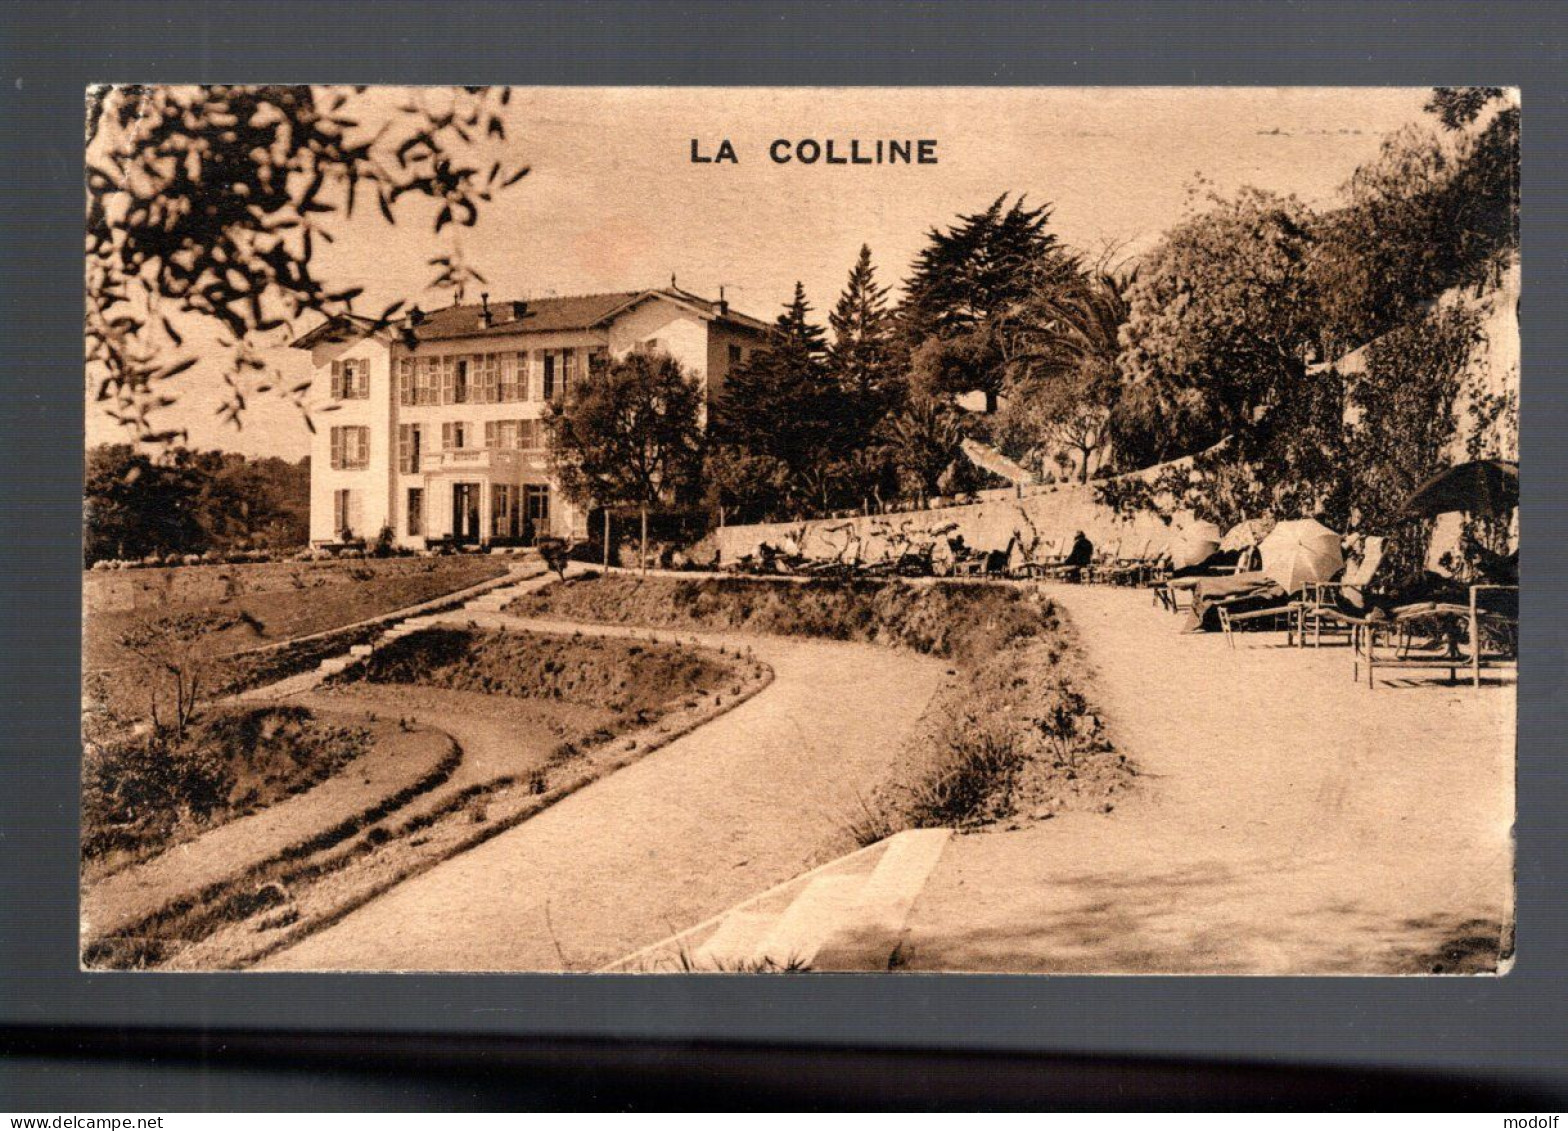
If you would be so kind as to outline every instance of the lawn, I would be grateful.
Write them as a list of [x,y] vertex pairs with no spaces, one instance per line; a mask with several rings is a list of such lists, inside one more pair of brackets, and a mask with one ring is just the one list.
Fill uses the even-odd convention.
[[142,720],[149,711],[149,691],[158,677],[147,662],[122,645],[126,635],[151,622],[194,614],[211,615],[212,625],[190,649],[190,659],[209,662],[203,683],[211,693],[233,692],[267,677],[281,677],[275,666],[239,658],[260,648],[336,629],[456,592],[505,573],[505,564],[486,557],[445,557],[188,567],[86,576],[84,587],[84,640],[85,698],[103,709],[111,723]]

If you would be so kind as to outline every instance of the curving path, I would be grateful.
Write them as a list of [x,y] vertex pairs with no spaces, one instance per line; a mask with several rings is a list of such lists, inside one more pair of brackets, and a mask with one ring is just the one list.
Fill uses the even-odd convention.
[[749,701],[643,759],[574,794],[518,827],[400,886],[334,925],[261,964],[272,969],[510,970],[592,969],[671,934],[852,846],[844,829],[861,803],[892,769],[903,744],[945,675],[943,662],[874,646],[776,637],[660,631],[533,620],[464,611],[453,619],[540,630],[692,641],[716,647],[747,648],[774,670],[773,684]]

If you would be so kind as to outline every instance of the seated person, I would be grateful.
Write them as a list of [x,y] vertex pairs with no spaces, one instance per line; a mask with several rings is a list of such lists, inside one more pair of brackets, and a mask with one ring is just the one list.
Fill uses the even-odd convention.
[[1075,532],[1072,544],[1067,555],[1053,573],[1062,580],[1075,581],[1080,579],[1084,569],[1092,563],[1094,554],[1094,546],[1080,529]]

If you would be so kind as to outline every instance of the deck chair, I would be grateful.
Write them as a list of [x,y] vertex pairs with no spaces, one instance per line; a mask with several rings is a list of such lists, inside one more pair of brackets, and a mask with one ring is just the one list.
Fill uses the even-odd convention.
[[[1419,602],[1398,607],[1386,619],[1364,620],[1355,627],[1353,638],[1353,676],[1358,682],[1364,665],[1369,689],[1375,688],[1377,669],[1447,669],[1449,681],[1456,682],[1458,670],[1468,668],[1473,686],[1480,687],[1482,668],[1517,660],[1518,636],[1517,585],[1478,584],[1469,586],[1466,603],[1438,601]],[[1465,649],[1459,647],[1459,629],[1463,629]],[[1393,645],[1379,652],[1380,641]]]
[[1320,644],[1324,625],[1341,626],[1351,629],[1364,615],[1360,605],[1363,593],[1383,561],[1385,538],[1369,537],[1364,540],[1361,556],[1335,580],[1312,583],[1284,602],[1256,609],[1232,611],[1222,607],[1218,611],[1219,620],[1230,644],[1234,648],[1233,628],[1238,624],[1274,620],[1282,623],[1287,635],[1287,644],[1305,646],[1307,626],[1311,625],[1315,644]]

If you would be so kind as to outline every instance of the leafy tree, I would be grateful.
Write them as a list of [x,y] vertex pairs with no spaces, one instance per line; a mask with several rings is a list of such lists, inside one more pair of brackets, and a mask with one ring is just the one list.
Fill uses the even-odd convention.
[[349,315],[361,288],[333,286],[312,273],[315,242],[332,240],[331,221],[369,197],[389,224],[408,197],[430,202],[435,232],[452,227],[452,250],[430,262],[439,269],[431,285],[459,288],[480,277],[465,262],[454,232],[477,222],[481,206],[528,171],[492,155],[490,148],[504,141],[507,89],[418,90],[389,112],[379,105],[386,93],[338,86],[130,85],[95,87],[89,94],[87,118],[87,362],[98,400],[142,441],[171,443],[182,431],[158,428],[152,417],[175,401],[165,384],[199,360],[184,340],[195,329],[212,330],[232,353],[222,414],[238,426],[249,396],[280,389],[301,404],[306,384],[285,388],[248,339],[251,334],[293,327],[306,315]]
[[886,423],[886,433],[903,486],[908,493],[928,496],[941,494],[943,473],[957,461],[965,461],[961,447],[964,435],[957,419],[957,409],[940,398],[914,396],[904,408]]
[[987,411],[994,411],[1016,345],[1013,315],[1045,277],[1072,273],[1073,264],[1048,229],[1050,206],[1029,209],[1021,196],[1009,205],[1005,193],[982,212],[958,217],[958,223],[945,230],[932,228],[912,267],[899,313],[904,338],[912,358],[912,379],[926,395],[954,395],[978,390],[985,395]]
[[552,410],[547,418],[552,466],[565,494],[581,507],[629,505],[639,507],[642,517],[642,558],[646,563],[648,507],[693,495],[700,481],[703,447],[701,422],[702,389],[668,354],[636,352],[612,362],[599,380],[576,383],[564,404]]
[[236,453],[198,452],[172,447],[155,458],[126,444],[101,445],[88,452],[84,489],[86,562],[245,548],[280,549],[304,545],[308,538],[309,459],[292,464],[274,457],[254,461]]
[[[1364,530],[1390,530],[1394,527],[1398,508],[1414,488],[1447,465],[1457,431],[1456,408],[1464,372],[1480,339],[1478,318],[1472,309],[1453,307],[1432,313],[1369,344],[1364,373],[1351,383],[1349,397],[1355,423],[1349,439],[1351,521]],[[1410,577],[1422,569],[1431,532],[1430,522],[1422,524],[1420,538],[1399,538],[1392,550],[1392,568]]]
[[[1438,90],[1426,107],[1439,117],[1443,129],[1410,126],[1387,138],[1376,158],[1357,169],[1345,188],[1349,203],[1324,215],[1318,224],[1321,249],[1315,268],[1322,297],[1326,353],[1336,356],[1418,316],[1423,305],[1448,287],[1494,282],[1505,260],[1518,249],[1519,111],[1496,88],[1459,88]],[[1485,124],[1472,129],[1484,107],[1498,99],[1504,103]]]
[[1317,343],[1318,297],[1309,266],[1313,245],[1310,216],[1299,202],[1248,188],[1230,200],[1215,199],[1213,208],[1175,227],[1144,261],[1127,295],[1128,311],[1120,362],[1131,386],[1121,432],[1144,432],[1140,447],[1159,461],[1204,450],[1226,436],[1251,427],[1279,397],[1302,380]]
[[195,503],[199,488],[183,462],[160,462],[126,444],[100,445],[88,452],[84,488],[84,556],[89,564],[102,558],[137,559],[153,555],[193,552],[204,548],[205,536]]

